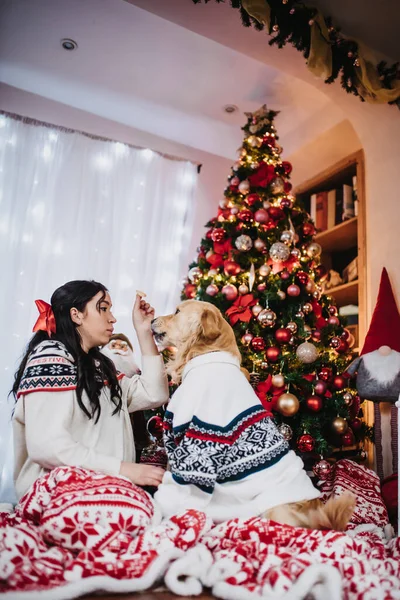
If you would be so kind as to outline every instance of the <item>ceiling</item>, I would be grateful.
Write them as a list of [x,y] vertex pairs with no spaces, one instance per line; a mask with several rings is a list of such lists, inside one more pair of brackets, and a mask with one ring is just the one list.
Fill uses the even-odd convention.
[[[319,89],[307,82],[308,73],[301,55],[291,48],[283,51],[268,47],[266,35],[241,27],[239,14],[226,4],[195,5],[188,0],[36,0],[0,0],[0,80],[8,84],[213,154],[232,158],[242,138],[240,128],[243,123],[243,112],[256,109],[263,103],[281,112],[276,122],[286,156],[345,117],[326,95],[323,82]],[[67,37],[76,40],[79,48],[72,53],[61,49],[60,40]],[[227,104],[236,104],[240,111],[228,116],[222,108]],[[290,62],[291,74],[284,73],[278,66],[283,59]]]

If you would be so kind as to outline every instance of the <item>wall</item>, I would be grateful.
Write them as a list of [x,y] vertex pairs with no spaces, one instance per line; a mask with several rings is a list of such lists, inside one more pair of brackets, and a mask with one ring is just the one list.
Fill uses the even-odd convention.
[[192,239],[188,249],[187,260],[188,264],[192,261],[202,236],[204,224],[215,215],[218,202],[222,195],[232,162],[224,158],[198,150],[110,120],[95,115],[4,84],[0,82],[0,109],[57,125],[83,131],[100,136],[150,149],[202,164],[201,172],[199,176],[195,222]]

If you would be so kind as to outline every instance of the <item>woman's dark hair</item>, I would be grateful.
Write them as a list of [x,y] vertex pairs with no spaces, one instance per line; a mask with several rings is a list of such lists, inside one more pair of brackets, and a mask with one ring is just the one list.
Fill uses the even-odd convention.
[[[87,354],[81,347],[81,338],[70,315],[70,309],[74,307],[79,311],[83,312],[88,302],[100,292],[104,293],[97,304],[97,309],[100,310],[100,305],[105,296],[107,289],[103,284],[93,281],[77,280],[67,283],[55,290],[51,298],[51,305],[54,313],[56,324],[56,333],[51,335],[51,339],[62,342],[75,360],[77,368],[77,399],[80,407],[89,419],[94,418],[97,423],[101,411],[99,399],[105,380],[110,388],[111,398],[116,407],[113,414],[119,413],[122,407],[122,396],[113,362],[96,348],[91,348]],[[12,392],[16,399],[19,386],[30,354],[42,341],[50,339],[46,331],[37,331],[28,344],[23,358],[15,376]],[[91,406],[91,412],[84,404],[82,400],[83,390],[87,393]]]

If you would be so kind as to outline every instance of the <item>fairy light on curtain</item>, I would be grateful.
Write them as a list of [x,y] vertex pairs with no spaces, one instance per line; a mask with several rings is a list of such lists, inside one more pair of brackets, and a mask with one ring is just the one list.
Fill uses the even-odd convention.
[[1,312],[3,316],[0,372],[0,502],[12,499],[12,466],[10,414],[14,400],[7,400],[15,369],[37,316],[34,300],[41,297],[48,302],[55,288],[71,279],[88,278],[102,281],[110,290],[118,323],[117,328],[135,341],[131,320],[131,310],[136,288],[144,290],[160,315],[170,312],[179,299],[179,283],[186,268],[187,250],[193,223],[197,177],[197,165],[162,155],[149,149],[135,148],[124,143],[92,138],[79,132],[46,126],[0,113],[0,253],[6,260],[1,272]]

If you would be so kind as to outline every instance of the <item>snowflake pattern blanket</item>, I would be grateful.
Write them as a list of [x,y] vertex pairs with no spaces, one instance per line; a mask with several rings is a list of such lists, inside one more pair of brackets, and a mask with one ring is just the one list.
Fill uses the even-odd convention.
[[347,460],[338,462],[329,479],[321,485],[326,497],[351,489],[357,496],[357,508],[346,533],[314,531],[282,525],[260,518],[230,520],[215,526],[202,512],[190,510],[152,526],[153,502],[144,491],[123,479],[98,474],[78,468],[59,467],[38,480],[21,500],[13,514],[0,513],[0,592],[7,599],[57,600],[70,599],[98,591],[120,593],[140,591],[162,584],[178,595],[197,595],[208,589],[216,597],[228,600],[273,599],[301,600],[309,595],[318,600],[379,600],[400,599],[400,538],[387,539],[388,521],[386,509],[381,499],[379,480],[373,472]]

